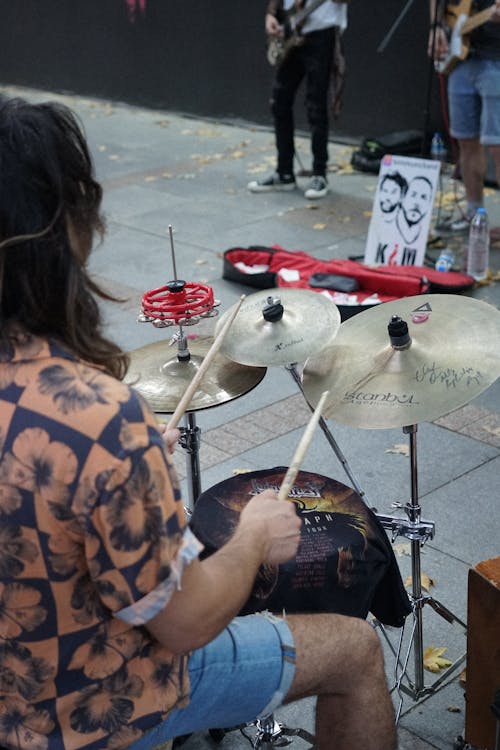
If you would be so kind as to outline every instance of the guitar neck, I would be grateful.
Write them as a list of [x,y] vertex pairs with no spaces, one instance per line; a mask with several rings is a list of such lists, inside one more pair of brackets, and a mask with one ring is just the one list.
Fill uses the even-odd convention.
[[301,24],[309,15],[327,0],[314,0],[311,4],[301,10],[297,12],[293,15],[293,22],[295,27]]
[[475,14],[466,20],[463,25],[461,31],[462,35],[467,35],[476,28],[485,23],[489,20],[494,10],[494,6],[491,6]]

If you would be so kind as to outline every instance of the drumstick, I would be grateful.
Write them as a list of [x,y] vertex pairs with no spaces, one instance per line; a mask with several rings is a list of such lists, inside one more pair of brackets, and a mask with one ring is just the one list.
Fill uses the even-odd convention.
[[278,499],[282,500],[287,498],[295,480],[306,452],[312,439],[316,427],[320,419],[323,406],[330,391],[324,391],[309,421],[298,445],[290,465],[281,484],[278,494]]
[[212,344],[195,375],[188,385],[175,410],[167,424],[167,429],[176,428],[179,422],[190,403],[199,384],[210,366],[239,310],[246,295],[242,295],[234,310],[222,327],[219,333]]

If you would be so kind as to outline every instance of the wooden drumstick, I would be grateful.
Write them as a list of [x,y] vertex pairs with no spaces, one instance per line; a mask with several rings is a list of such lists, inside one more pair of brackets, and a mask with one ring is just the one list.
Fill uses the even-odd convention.
[[189,384],[179,402],[174,412],[167,423],[167,429],[176,428],[179,422],[190,403],[199,384],[210,366],[222,343],[244,300],[246,295],[242,295],[235,308],[221,329],[218,335],[213,342],[198,370]]
[[295,480],[307,450],[311,441],[316,427],[320,419],[322,410],[329,391],[324,391],[309,421],[297,447],[291,463],[286,473],[279,490],[278,495],[278,499],[282,500],[287,498]]

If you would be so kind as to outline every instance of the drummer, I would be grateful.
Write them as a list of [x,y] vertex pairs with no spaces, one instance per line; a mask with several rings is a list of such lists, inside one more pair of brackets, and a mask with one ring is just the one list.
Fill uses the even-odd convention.
[[161,435],[154,416],[140,396],[122,383],[128,357],[103,334],[98,298],[111,299],[89,277],[86,266],[94,237],[104,232],[100,211],[102,193],[81,128],[71,111],[59,104],[4,100],[0,105],[0,265],[1,327],[0,387],[1,429],[0,480],[0,602],[1,748],[18,750],[21,736],[45,750],[150,749],[170,738],[210,727],[230,727],[272,712],[282,703],[317,694],[317,748],[388,750],[396,747],[394,719],[378,636],[364,620],[337,615],[236,616],[249,595],[260,564],[280,564],[295,556],[301,525],[294,506],[267,490],[247,503],[233,538],[210,558],[199,560],[201,546],[187,526],[178,485],[166,448],[178,438],[177,430]]

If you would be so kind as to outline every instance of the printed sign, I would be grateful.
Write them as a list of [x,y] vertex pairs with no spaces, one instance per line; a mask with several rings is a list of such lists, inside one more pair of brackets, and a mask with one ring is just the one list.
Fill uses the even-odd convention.
[[364,263],[368,265],[423,265],[434,201],[439,177],[440,161],[386,154],[381,163],[365,251]]

